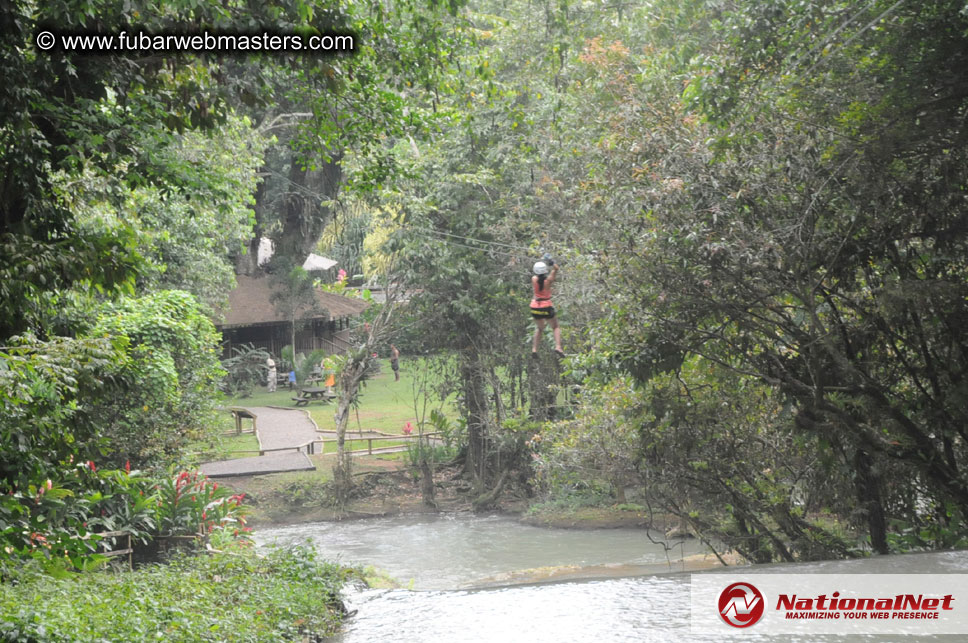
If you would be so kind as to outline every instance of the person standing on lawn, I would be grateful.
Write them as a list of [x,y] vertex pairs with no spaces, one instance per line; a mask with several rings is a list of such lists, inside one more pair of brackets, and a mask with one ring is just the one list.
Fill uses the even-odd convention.
[[268,392],[276,392],[277,376],[276,364],[273,359],[269,357],[266,362],[267,370],[267,384]]
[[395,381],[399,381],[399,360],[400,352],[398,348],[393,344],[390,345],[391,351],[390,364],[395,376]]

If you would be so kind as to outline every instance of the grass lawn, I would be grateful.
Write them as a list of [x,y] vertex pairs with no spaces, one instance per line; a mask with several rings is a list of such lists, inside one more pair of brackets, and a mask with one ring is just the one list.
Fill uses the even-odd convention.
[[[361,392],[358,413],[352,409],[348,431],[371,430],[393,434],[402,434],[405,424],[410,421],[416,429],[418,418],[413,404],[416,392],[414,380],[420,378],[423,359],[400,359],[400,381],[395,381],[387,360],[382,361],[382,372],[366,382]],[[276,406],[296,408],[292,398],[297,393],[285,387],[273,393],[266,392],[265,387],[259,387],[252,396],[241,398],[229,398],[224,401],[224,406]],[[320,430],[335,430],[334,414],[335,404],[316,403],[309,404],[306,408]],[[447,404],[444,411],[449,415],[453,416],[453,404]]]
[[[367,449],[367,440],[352,440],[353,433],[360,430],[402,435],[407,421],[417,428],[418,419],[414,404],[419,382],[423,380],[423,359],[401,359],[400,380],[396,381],[387,361],[382,361],[382,372],[365,382],[361,391],[359,410],[351,410],[347,436],[350,450]],[[218,425],[207,438],[195,442],[190,449],[199,455],[199,461],[219,460],[257,455],[258,443],[253,434],[231,435],[235,428],[231,415],[227,412],[218,414]],[[263,385],[248,397],[234,397],[225,399],[223,405],[227,407],[238,406],[250,407],[263,406],[274,406],[297,409],[292,399],[297,394],[286,387],[269,394]],[[304,407],[321,430],[335,430],[335,403],[324,404],[316,402]],[[407,441],[380,441],[373,444],[374,448],[402,444]],[[444,407],[446,413],[454,417],[454,405],[449,401]],[[336,452],[335,443],[325,443],[324,453]],[[251,427],[250,421],[243,420],[244,429]],[[428,405],[427,415],[433,406]]]
[[[257,500],[252,507],[252,518],[256,523],[285,522],[293,516],[315,511],[326,502],[323,486],[331,479],[336,443],[324,443],[323,452],[310,456],[317,470],[227,478],[225,483]],[[361,391],[358,422],[356,411],[352,409],[347,434],[348,449],[356,451],[368,449],[368,440],[352,439],[356,430],[375,431],[392,435],[402,435],[407,422],[411,422],[416,430],[418,419],[414,399],[420,383],[428,384],[423,359],[401,359],[400,380],[396,381],[387,361],[382,362],[383,371],[367,381]],[[207,438],[195,442],[191,447],[199,462],[257,455],[246,451],[257,450],[258,444],[254,434],[234,435],[235,426],[231,414],[223,411],[218,414],[217,422]],[[297,408],[292,399],[296,392],[284,388],[268,394],[263,386],[247,397],[226,398],[222,406]],[[406,452],[360,455],[354,458],[354,472],[398,470],[405,466]],[[324,404],[316,402],[300,408],[307,410],[320,430],[335,431],[334,413],[336,404]],[[373,443],[373,448],[404,444],[408,440],[388,440]],[[457,415],[452,400],[443,405],[445,413],[452,418]],[[252,423],[244,419],[243,426],[247,430]],[[436,408],[432,401],[426,411],[429,419],[430,408]]]

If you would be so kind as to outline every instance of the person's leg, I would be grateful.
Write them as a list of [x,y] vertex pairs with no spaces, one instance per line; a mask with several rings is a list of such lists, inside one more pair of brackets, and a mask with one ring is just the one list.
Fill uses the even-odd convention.
[[536,318],[535,321],[536,325],[536,329],[533,338],[532,355],[537,353],[541,337],[543,333],[545,325],[545,319]]
[[552,326],[554,339],[555,343],[555,351],[561,354],[563,354],[561,338],[561,332],[556,317],[551,319]]

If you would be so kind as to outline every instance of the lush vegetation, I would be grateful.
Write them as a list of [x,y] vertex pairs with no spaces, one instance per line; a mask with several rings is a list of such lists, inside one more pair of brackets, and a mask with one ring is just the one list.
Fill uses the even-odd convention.
[[[289,0],[282,3],[76,0],[50,4],[15,0],[0,7],[0,215],[0,554],[4,580],[25,579],[24,561],[61,575],[97,565],[98,532],[126,530],[144,543],[180,534],[236,533],[239,505],[183,467],[187,445],[204,435],[221,391],[252,391],[263,378],[264,353],[243,350],[220,364],[214,326],[235,274],[268,274],[295,340],[299,311],[315,284],[299,266],[309,251],[330,252],[388,297],[363,315],[339,367],[337,417],[340,487],[352,486],[344,439],[373,371],[373,355],[393,340],[407,356],[425,354],[415,411],[406,417],[419,430],[445,430],[454,441],[477,508],[494,506],[508,490],[566,504],[568,495],[633,502],[678,517],[702,537],[757,561],[812,559],[964,545],[968,507],[968,336],[968,144],[968,19],[963,2],[740,1],[670,0],[606,4],[495,2],[402,3]],[[32,34],[44,24],[114,33],[133,23],[150,30],[267,29],[307,33],[353,31],[361,43],[354,55],[219,57],[193,54],[87,56],[35,48]],[[547,347],[530,359],[529,265],[546,251],[563,266],[554,290],[570,358],[558,361]],[[433,480],[433,449],[412,449],[424,480]],[[272,262],[255,265],[261,237],[275,242]],[[456,398],[457,420],[429,410]],[[333,288],[348,295],[346,275]]]
[[[964,76],[968,23],[962,3],[941,0],[916,6],[887,2],[658,2],[613,5],[475,3],[467,14],[474,44],[449,85],[452,123],[429,144],[396,148],[413,170],[383,194],[389,218],[398,224],[388,243],[405,261],[419,346],[455,350],[460,358],[452,379],[462,396],[468,469],[485,501],[520,468],[535,473],[520,449],[533,446],[539,483],[548,493],[606,486],[619,503],[627,493],[756,561],[808,559],[965,544],[965,417],[966,148]],[[527,268],[541,251],[551,250],[564,265],[557,296],[572,358],[562,374],[547,359],[525,364]],[[562,408],[561,392],[582,385],[577,405]]]
[[310,548],[291,550],[270,550],[260,557],[251,551],[237,550],[200,557],[177,555],[165,565],[150,565],[133,572],[87,574],[57,579],[28,568],[20,570],[14,578],[0,587],[0,638],[7,641],[68,641],[128,640],[233,641],[242,642],[319,639],[337,629],[342,614],[337,594],[349,571],[318,560]]
[[[288,555],[266,562],[251,557],[239,563],[231,598],[218,592],[236,558],[188,559],[167,567],[114,576],[100,573],[47,581],[33,573],[38,570],[63,578],[104,565],[101,549],[120,547],[112,531],[132,536],[139,559],[166,549],[171,539],[192,538],[195,547],[245,536],[241,498],[183,467],[189,442],[208,429],[224,374],[214,325],[237,270],[245,270],[261,235],[274,238],[281,266],[312,245],[332,215],[350,153],[360,191],[372,189],[387,172],[381,140],[421,126],[420,110],[407,109],[399,88],[432,86],[445,39],[433,40],[457,5],[387,8],[378,2],[330,4],[297,0],[264,7],[245,2],[65,2],[50,4],[18,0],[0,5],[0,62],[6,73],[0,92],[0,521],[0,579],[4,583],[4,638],[32,640],[74,638],[143,638],[146,633],[181,639],[274,640],[326,633],[334,623],[324,604],[332,602],[340,574]],[[117,34],[127,28],[157,32],[282,30],[305,35],[352,31],[362,42],[355,56],[217,56],[129,51],[97,56],[36,46],[35,34],[45,29]],[[154,586],[144,613],[122,622],[123,601],[105,611],[98,599],[138,595]],[[212,603],[193,615],[166,589],[176,585],[210,591]],[[227,365],[243,387],[253,374],[244,359]],[[217,605],[241,600],[239,617],[219,618]],[[253,575],[261,578],[270,597],[246,593]],[[90,590],[95,602],[73,605],[70,594]],[[24,597],[50,593],[43,604]],[[90,635],[77,627],[91,621]]]

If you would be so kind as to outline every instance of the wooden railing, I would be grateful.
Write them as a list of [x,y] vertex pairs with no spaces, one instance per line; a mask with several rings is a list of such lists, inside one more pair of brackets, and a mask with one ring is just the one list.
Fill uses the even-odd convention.
[[[368,455],[373,455],[373,442],[386,441],[404,441],[422,438],[434,438],[439,435],[438,431],[429,433],[404,435],[391,435],[376,437],[356,437],[346,436],[344,442],[357,442],[367,440],[367,447],[366,451]],[[335,443],[339,440],[335,439],[318,440],[323,444],[330,443]],[[363,449],[351,451],[351,453],[362,453]],[[389,448],[395,448],[403,445],[396,445]],[[377,447],[379,452],[381,447]],[[382,447],[383,449],[388,447]]]
[[[266,449],[245,449],[221,452],[197,453],[196,455],[203,459],[209,456],[230,456],[234,454],[255,454],[262,457],[268,453],[282,452],[294,450],[298,452],[305,450],[306,455],[316,455],[316,444],[322,445],[319,453],[324,454],[325,444],[339,442],[335,437],[327,439],[314,439],[298,445]],[[397,435],[383,435],[375,437],[354,437],[348,433],[343,442],[367,442],[367,449],[352,450],[351,453],[358,454],[365,452],[371,456],[374,452],[373,442],[390,441],[405,442],[423,437],[437,440],[440,432],[430,432],[421,434]],[[376,447],[378,453],[389,448],[395,448],[402,445],[396,445],[389,447]]]
[[[90,534],[105,539],[121,538],[125,539],[126,546],[120,549],[97,552],[98,554],[110,558],[124,556],[128,556],[128,568],[133,570],[133,548],[131,542],[131,534],[126,531],[108,531]],[[104,539],[97,544],[105,546]],[[84,538],[86,539],[90,537],[90,536]]]

